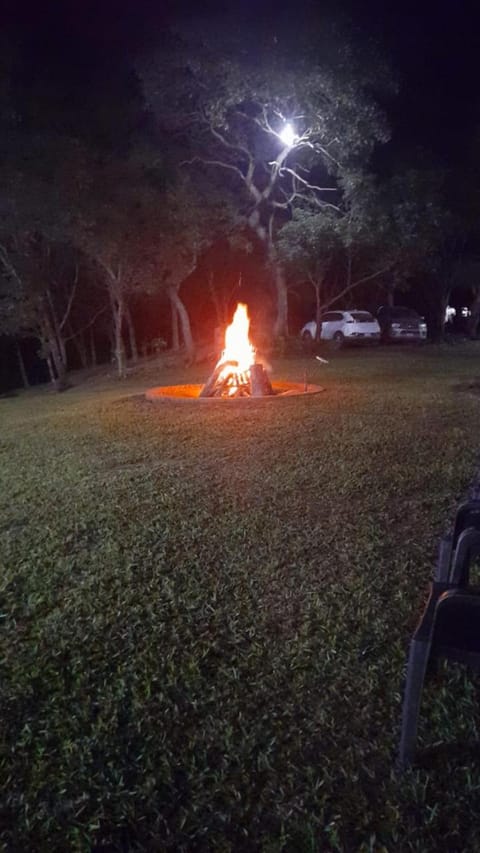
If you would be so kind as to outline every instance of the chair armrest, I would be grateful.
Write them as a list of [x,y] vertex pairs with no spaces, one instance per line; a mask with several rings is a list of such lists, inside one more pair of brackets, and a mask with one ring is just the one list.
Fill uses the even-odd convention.
[[469,583],[470,565],[480,554],[480,529],[473,527],[469,527],[462,531],[458,539],[451,565],[449,580],[451,585],[457,587],[466,587]]
[[440,541],[439,551],[436,569],[435,568],[434,579],[437,582],[447,582],[449,577],[453,550],[453,535],[445,535]]
[[430,587],[430,594],[421,617],[414,632],[412,640],[418,642],[426,642],[430,641],[433,629],[436,607],[439,597],[444,593],[451,589],[451,585],[444,582],[433,582]]
[[480,499],[471,499],[461,504],[458,508],[454,524],[453,535],[453,546],[456,547],[461,533],[467,528],[472,527],[480,531]]

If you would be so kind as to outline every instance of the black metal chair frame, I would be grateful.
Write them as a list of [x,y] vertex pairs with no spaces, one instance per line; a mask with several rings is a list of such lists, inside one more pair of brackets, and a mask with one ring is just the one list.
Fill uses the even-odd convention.
[[399,766],[402,770],[412,763],[414,757],[422,693],[425,679],[433,664],[441,658],[466,664],[480,671],[480,587],[470,586],[470,567],[480,554],[480,499],[466,501],[458,509],[452,534],[442,539],[437,567],[427,603],[410,645],[402,714],[402,723],[399,756]]

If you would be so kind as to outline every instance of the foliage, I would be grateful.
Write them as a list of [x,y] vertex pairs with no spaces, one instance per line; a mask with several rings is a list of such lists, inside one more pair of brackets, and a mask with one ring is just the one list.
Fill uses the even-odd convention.
[[[9,156],[3,164],[8,176],[5,209],[2,222],[7,240],[28,245],[35,233],[49,240],[62,240],[83,253],[97,269],[97,280],[105,285],[111,309],[119,374],[123,375],[125,369],[122,330],[129,302],[134,294],[158,292],[174,285],[176,289],[195,267],[198,255],[213,238],[212,217],[205,216],[205,205],[200,203],[198,187],[189,187],[185,176],[175,182],[171,174],[168,180],[157,152],[145,143],[119,155],[102,156],[91,146],[64,137],[39,135],[36,158],[22,136],[21,155],[12,145],[4,147]],[[13,292],[10,309],[22,303]],[[10,284],[16,284],[10,275]]]
[[450,187],[451,175],[445,170],[410,169],[392,179],[390,187],[394,220],[394,227],[401,240],[401,249],[397,279],[416,280],[424,285],[426,301],[430,306],[429,317],[429,332],[432,337],[443,337],[445,312],[452,290],[465,282],[465,271],[472,263],[471,249],[468,245],[472,227],[458,205],[453,202]]
[[[439,536],[471,476],[478,452],[478,397],[455,389],[478,374],[478,345],[466,348],[342,354],[327,367],[302,360],[275,365],[287,380],[307,376],[327,389],[319,397],[233,405],[151,407],[138,396],[145,384],[161,381],[156,372],[137,380],[74,389],[61,398],[38,392],[0,401],[2,620],[1,840],[7,849],[273,851],[478,849],[478,767],[476,746],[443,750],[435,744],[475,738],[478,683],[452,668],[426,692],[422,713],[420,766],[401,780],[394,775],[407,644],[424,599]],[[186,375],[169,372],[168,382],[186,381]],[[202,381],[198,368],[189,380]]]
[[27,232],[5,236],[0,246],[0,331],[11,336],[36,337],[40,343],[39,356],[47,360],[52,380],[58,380],[59,386],[63,386],[67,369],[66,330],[70,323],[80,274],[80,265],[85,259],[69,245],[48,242],[41,234]]
[[[295,210],[291,221],[282,227],[278,243],[281,256],[297,281],[308,280],[321,290],[323,308],[366,281],[378,280],[393,297],[393,290],[407,287],[413,282],[426,281],[429,299],[440,318],[444,317],[446,304],[453,287],[474,285],[477,266],[476,259],[468,245],[468,224],[449,200],[448,187],[449,175],[444,171],[408,169],[382,181],[366,175],[351,184],[347,177],[344,192],[347,214],[339,218],[333,210],[329,217],[310,209]],[[338,268],[346,270],[339,281]],[[440,331],[444,323],[440,320]]]
[[[1,174],[4,192],[0,218],[0,329],[9,334],[32,334],[39,338],[46,355],[59,350],[59,333],[69,315],[75,293],[78,274],[79,254],[68,240],[71,212],[66,204],[73,171],[78,181],[84,176],[80,147],[72,140],[53,137],[49,134],[34,136],[27,141],[25,134],[11,130],[1,138]],[[58,375],[66,369],[65,358],[55,358]]]

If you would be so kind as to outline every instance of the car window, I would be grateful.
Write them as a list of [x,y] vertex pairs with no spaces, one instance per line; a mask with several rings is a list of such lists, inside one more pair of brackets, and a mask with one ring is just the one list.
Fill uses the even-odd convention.
[[336,321],[340,321],[343,320],[343,314],[340,312],[332,312],[325,314],[322,318],[322,322]]
[[361,322],[368,323],[373,322],[374,318],[369,312],[352,311],[350,312],[353,319],[358,322],[363,323]]

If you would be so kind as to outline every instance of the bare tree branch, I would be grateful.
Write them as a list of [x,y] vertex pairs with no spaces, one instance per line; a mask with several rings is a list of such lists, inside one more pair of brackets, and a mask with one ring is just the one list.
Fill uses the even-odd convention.
[[319,192],[338,192],[338,187],[319,187],[319,186],[310,184],[308,181],[300,176],[297,171],[289,167],[285,166],[281,168],[280,173],[286,172],[290,174],[295,179],[304,185],[308,189],[313,190]]
[[205,159],[198,156],[195,156],[189,160],[181,161],[180,166],[188,165],[192,165],[196,162],[202,163],[208,165],[212,165],[219,166],[223,168],[231,170],[238,174],[242,181],[242,182],[246,183],[246,177],[238,167],[231,164],[226,163],[222,161],[218,160]]
[[225,147],[231,150],[242,154],[246,157],[248,162],[250,162],[252,158],[251,152],[244,146],[238,144],[232,143],[228,140],[210,123],[208,123],[208,127],[213,136]]
[[322,305],[322,310],[329,307],[337,301],[344,295],[360,285],[379,276],[392,269],[394,261],[387,266],[375,272],[353,282],[348,285],[328,301]]
[[79,330],[73,334],[65,338],[65,342],[69,341],[74,339],[90,328],[94,324],[98,317],[108,309],[109,305],[107,304],[100,309],[86,325]]
[[8,251],[6,247],[0,244],[0,262],[3,266],[6,273],[14,278],[20,286],[22,286],[22,282],[14,265],[10,259]]
[[75,274],[73,283],[68,301],[64,315],[59,325],[60,331],[64,326],[66,321],[69,315],[77,287],[79,275],[79,266],[77,263],[75,266]]
[[338,206],[319,198],[300,191],[295,187],[289,194],[282,188],[280,188],[280,192],[284,195],[286,201],[282,202],[275,200],[271,202],[273,206],[282,209],[288,209],[296,198],[299,198],[307,202],[312,203],[317,207],[322,209],[326,208],[331,209],[338,213],[341,213],[341,207]]

